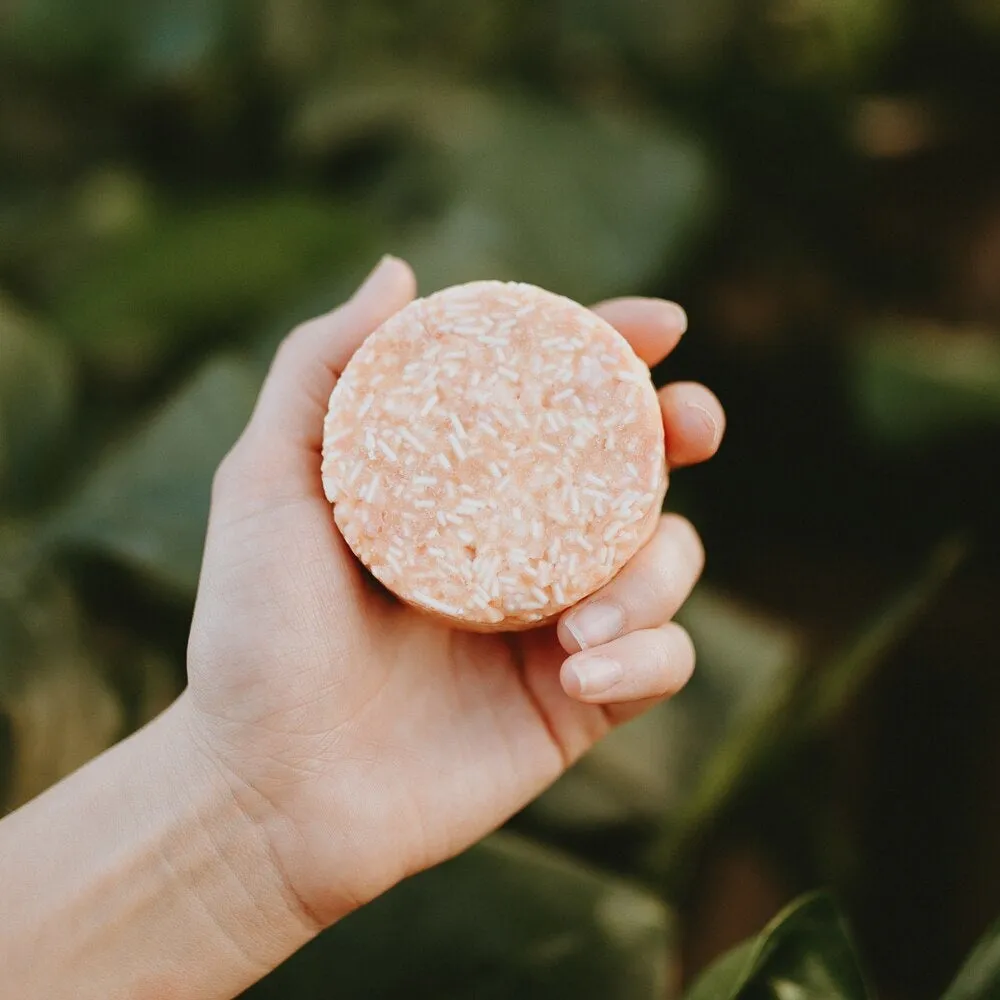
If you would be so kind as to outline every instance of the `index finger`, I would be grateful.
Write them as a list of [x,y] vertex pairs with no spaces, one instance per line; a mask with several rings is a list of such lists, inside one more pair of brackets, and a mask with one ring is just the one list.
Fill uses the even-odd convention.
[[653,298],[630,297],[605,301],[593,307],[594,312],[617,329],[630,344],[638,357],[651,367],[659,363],[674,349],[687,328],[687,316],[683,308],[674,302]]
[[261,391],[252,421],[276,431],[286,443],[317,451],[321,442],[323,421],[330,395],[341,371],[368,335],[412,300],[416,291],[415,279],[409,264],[387,254],[346,304],[329,313],[303,323],[285,338],[278,350]]

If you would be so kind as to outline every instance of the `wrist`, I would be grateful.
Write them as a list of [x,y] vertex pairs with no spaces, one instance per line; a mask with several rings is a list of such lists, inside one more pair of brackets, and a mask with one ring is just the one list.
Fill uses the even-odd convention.
[[305,943],[317,930],[296,903],[269,852],[267,839],[241,806],[224,776],[200,747],[189,718],[186,695],[147,726],[100,756],[0,822],[0,861],[4,890],[0,897],[0,968],[4,968],[4,985],[19,996],[84,1000],[222,998],[239,994]]
[[323,929],[292,888],[271,845],[268,831],[246,790],[238,785],[202,740],[192,717],[189,697],[186,692],[149,727],[149,755],[156,759],[152,767],[160,772],[163,787],[151,786],[150,791],[168,813],[161,850],[182,888],[190,894],[192,906],[210,920],[226,943],[247,960],[256,978],[281,962]]

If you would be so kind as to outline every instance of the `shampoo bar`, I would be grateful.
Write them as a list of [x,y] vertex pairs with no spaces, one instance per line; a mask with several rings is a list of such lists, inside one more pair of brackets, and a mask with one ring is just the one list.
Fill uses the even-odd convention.
[[667,484],[662,417],[648,370],[618,332],[588,309],[531,285],[485,281],[453,287],[411,303],[376,330],[351,359],[332,393],[324,428],[322,479],[337,524],[350,548],[379,581],[406,603],[465,628],[482,631],[523,629],[548,621],[610,580],[647,540],[656,525]]

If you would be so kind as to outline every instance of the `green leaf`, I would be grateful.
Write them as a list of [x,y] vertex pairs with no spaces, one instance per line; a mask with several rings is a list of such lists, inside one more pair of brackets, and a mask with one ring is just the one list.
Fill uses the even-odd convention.
[[250,363],[233,355],[221,355],[207,361],[171,399],[125,442],[110,450],[79,489],[49,520],[45,535],[51,544],[94,550],[137,569],[161,585],[186,594],[193,593],[197,581],[206,526],[212,478],[217,465],[239,435],[252,408],[259,385],[258,373]]
[[63,283],[54,308],[61,328],[74,338],[94,361],[122,379],[141,375],[193,339],[206,336],[240,338],[256,330],[262,312],[282,307],[346,265],[369,242],[355,215],[335,203],[295,193],[281,193],[151,214],[144,224],[87,259]]
[[584,301],[640,288],[680,259],[707,216],[709,201],[706,156],[689,136],[653,123],[606,116],[587,116],[528,101],[479,99],[456,122],[474,120],[476,126],[450,137],[448,172],[455,178],[452,200],[441,218],[415,239],[408,252],[430,288],[485,277],[526,280]]
[[1000,919],[985,932],[978,942],[955,979],[945,993],[941,1000],[997,1000],[1000,996]]
[[526,280],[584,300],[637,289],[680,261],[707,220],[712,200],[707,156],[699,143],[676,126],[636,116],[589,114],[508,94],[472,90],[430,79],[389,79],[374,85],[323,93],[304,106],[291,131],[291,142],[299,152],[313,157],[367,135],[395,136],[399,172],[409,185],[427,178],[422,190],[409,192],[402,202],[427,201],[427,220],[400,249],[416,266],[423,287],[433,288],[479,278]]
[[745,791],[756,783],[778,762],[785,759],[807,740],[819,737],[834,722],[856,693],[932,604],[964,558],[965,544],[951,539],[936,548],[915,580],[889,599],[844,646],[814,665],[804,661],[796,668],[778,676],[778,681],[759,699],[717,747],[701,769],[701,779],[673,825],[653,849],[652,865],[665,873],[667,884],[674,889],[690,868],[690,854],[705,833]]
[[853,382],[858,418],[877,442],[893,446],[913,446],[975,426],[1000,426],[1000,334],[980,328],[948,328],[925,324],[897,324],[877,328],[857,341],[853,361]]
[[18,309],[9,299],[0,295],[0,449],[0,505],[30,501],[58,453],[57,448],[72,411],[75,393],[75,374],[71,358],[64,344]]
[[723,956],[703,973],[685,996],[685,1000],[837,1000],[866,1000],[871,997],[844,919],[830,897],[824,894],[815,894],[800,899],[781,912],[757,937]]
[[416,995],[443,1000],[539,1000],[570,996],[578,1000],[646,1000],[667,995],[671,950],[670,920],[661,903],[641,889],[583,867],[555,853],[509,834],[497,834],[451,861],[408,880],[320,936],[286,964],[245,995],[253,1000],[335,997],[339,1000],[407,1000]]

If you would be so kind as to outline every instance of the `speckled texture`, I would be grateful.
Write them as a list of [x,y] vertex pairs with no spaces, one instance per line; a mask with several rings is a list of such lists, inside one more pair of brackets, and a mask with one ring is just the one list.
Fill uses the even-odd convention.
[[661,413],[648,370],[619,333],[589,310],[567,299],[529,285],[476,281],[412,302],[370,336],[349,363],[332,394],[324,429],[322,480],[338,526],[355,554],[388,589],[410,604],[473,630],[516,630],[548,621],[610,580],[647,539],[656,525],[667,483]]

